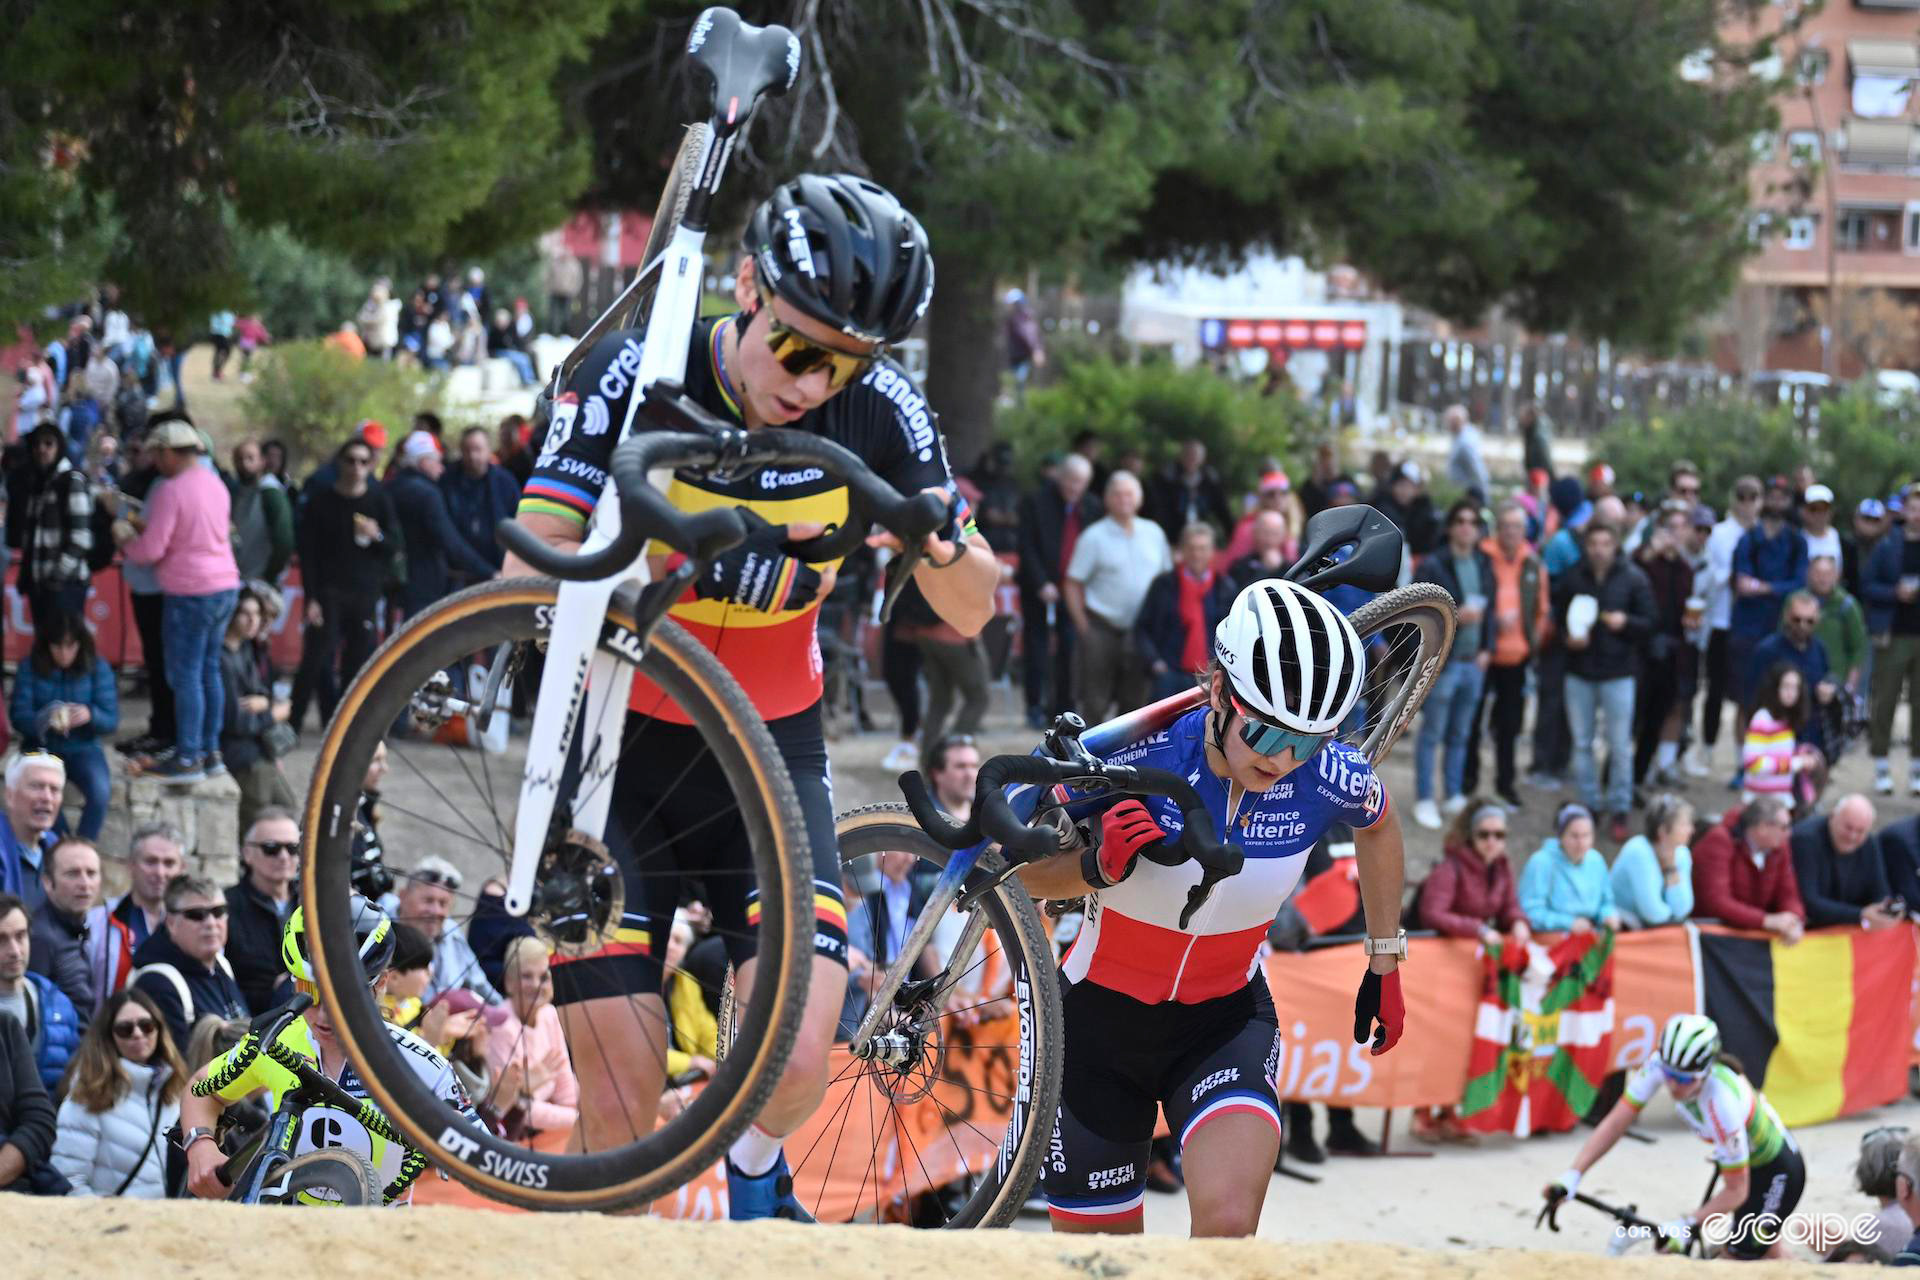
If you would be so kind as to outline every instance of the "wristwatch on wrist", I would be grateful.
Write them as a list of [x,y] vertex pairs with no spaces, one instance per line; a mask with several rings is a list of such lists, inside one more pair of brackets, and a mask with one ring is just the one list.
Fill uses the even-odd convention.
[[1370,957],[1378,955],[1392,955],[1404,961],[1407,957],[1406,931],[1402,929],[1392,938],[1379,938],[1369,937],[1364,940],[1365,953]]
[[215,1129],[201,1126],[189,1129],[185,1134],[182,1140],[181,1147],[183,1151],[189,1150],[193,1144],[202,1139],[216,1139]]

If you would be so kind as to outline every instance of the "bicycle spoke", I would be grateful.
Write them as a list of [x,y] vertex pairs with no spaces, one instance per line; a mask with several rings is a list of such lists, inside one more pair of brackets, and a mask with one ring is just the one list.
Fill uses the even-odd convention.
[[[452,802],[435,782],[414,762],[410,751],[399,750],[390,752],[390,757],[398,757],[411,769],[417,778],[427,786],[430,791],[466,825],[469,834],[483,845],[487,845],[487,837],[471,820],[463,809]],[[448,828],[441,828],[456,837],[460,834]],[[412,815],[424,822],[432,821],[420,815]],[[394,805],[395,812],[405,812]]]

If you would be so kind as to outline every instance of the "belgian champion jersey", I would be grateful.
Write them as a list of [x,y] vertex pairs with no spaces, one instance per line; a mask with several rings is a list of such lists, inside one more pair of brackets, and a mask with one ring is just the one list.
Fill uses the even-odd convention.
[[[607,469],[639,370],[643,334],[636,329],[612,333],[597,343],[554,404],[545,443],[518,509],[587,522],[608,479]],[[820,435],[853,451],[881,478],[909,496],[935,484],[956,492],[934,413],[910,376],[894,361],[882,357],[865,375],[787,427]],[[690,591],[670,609],[670,616],[719,658],[741,685],[763,717],[772,720],[802,712],[822,693],[822,662],[816,631],[818,600],[801,608],[769,613],[719,600],[697,600]],[[747,507],[771,524],[814,522],[836,526],[848,518],[848,492],[842,481],[812,466],[791,469],[769,468],[726,474],[683,469],[676,473],[666,495],[675,507],[690,513],[721,506]],[[742,411],[720,365],[721,322],[710,318],[695,325],[685,385],[689,397],[716,415],[739,423]],[[684,724],[687,716],[650,682],[636,676],[630,705],[635,711]],[[941,532],[950,539],[971,536],[976,530],[964,502],[955,527]]]

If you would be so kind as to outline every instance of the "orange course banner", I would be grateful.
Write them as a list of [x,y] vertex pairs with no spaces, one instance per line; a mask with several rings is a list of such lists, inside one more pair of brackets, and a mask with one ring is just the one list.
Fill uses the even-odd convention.
[[[826,1221],[900,1221],[909,1198],[990,1166],[1018,1089],[1019,1021],[1009,1016],[953,1029],[930,1088],[885,1096],[843,1046],[834,1049],[827,1100],[786,1146],[800,1201]],[[1356,947],[1270,955],[1264,962],[1283,1037],[1276,1084],[1283,1099],[1384,1108],[1453,1104],[1465,1089],[1482,978],[1478,942],[1464,939],[1414,939],[1402,973],[1408,1025],[1396,1051],[1377,1057],[1353,1040],[1353,1003],[1364,965]],[[1665,1020],[1674,1013],[1703,1011],[1700,935],[1758,937],[1711,926],[1686,926],[1620,934],[1614,948],[1612,1070],[1645,1061]],[[1862,969],[1853,1001],[1859,1010],[1920,1009],[1912,947],[1887,949],[1886,962]],[[724,1218],[728,1210],[724,1170],[718,1165],[651,1206],[656,1215],[686,1218]],[[490,1204],[460,1186],[428,1178],[416,1190],[415,1203]],[[1807,939],[1849,939],[1858,928],[1815,931]]]
[[[795,1194],[821,1221],[902,1221],[908,1199],[986,1169],[995,1159],[997,1138],[1004,1132],[1018,1084],[1020,1027],[1012,1014],[965,1026],[948,1025],[939,1069],[930,1088],[913,1077],[891,1100],[874,1084],[871,1071],[838,1045],[832,1055],[827,1096],[808,1123],[786,1141],[786,1154],[795,1171]],[[650,1211],[659,1216],[699,1220],[726,1219],[728,1204],[725,1169],[717,1163],[684,1186],[654,1202]],[[449,1204],[513,1211],[459,1184],[430,1174],[415,1185],[414,1204]],[[542,1150],[565,1151],[567,1134],[543,1134],[533,1145]]]

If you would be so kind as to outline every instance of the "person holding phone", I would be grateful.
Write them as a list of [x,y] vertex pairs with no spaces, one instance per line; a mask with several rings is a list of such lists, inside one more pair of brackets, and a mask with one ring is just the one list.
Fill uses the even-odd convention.
[[1871,800],[1863,794],[1851,793],[1841,797],[1829,814],[1809,816],[1793,826],[1789,838],[1796,878],[1810,927],[1856,924],[1867,929],[1890,927],[1904,917],[1904,904],[1898,905],[1888,881],[1885,862],[1874,827],[1877,815]]

